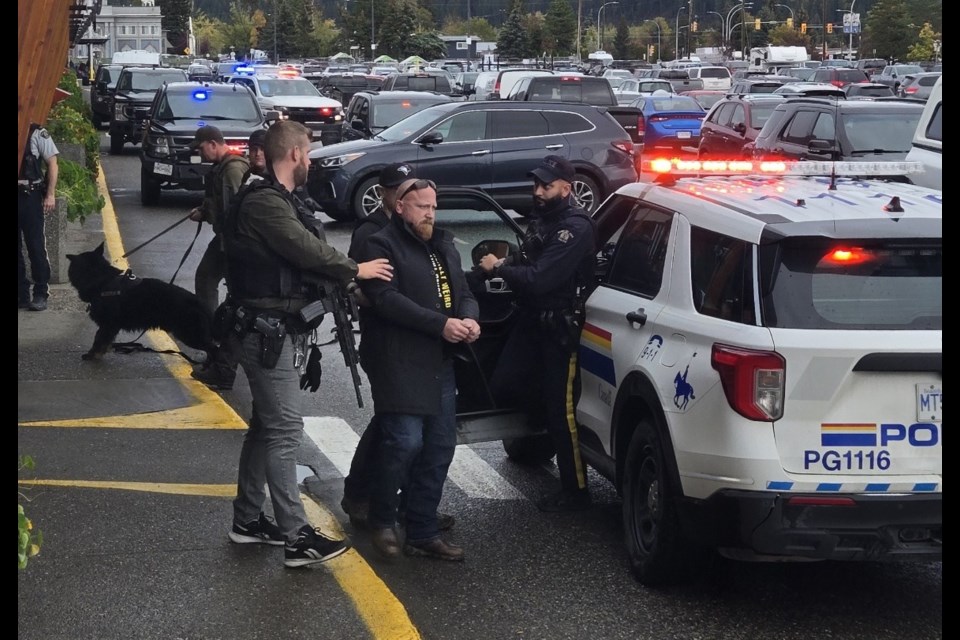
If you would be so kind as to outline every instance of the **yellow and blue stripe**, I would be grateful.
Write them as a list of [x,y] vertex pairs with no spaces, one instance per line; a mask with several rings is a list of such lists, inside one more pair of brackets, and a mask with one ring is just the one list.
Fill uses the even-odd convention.
[[616,386],[616,380],[614,364],[612,356],[612,335],[613,334],[587,322],[582,329],[579,353],[580,366],[582,370],[589,372],[610,384]]

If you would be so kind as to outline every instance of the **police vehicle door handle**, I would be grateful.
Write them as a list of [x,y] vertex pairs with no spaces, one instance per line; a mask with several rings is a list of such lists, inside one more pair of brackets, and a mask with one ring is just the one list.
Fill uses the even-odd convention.
[[474,156],[479,156],[484,155],[490,153],[489,149],[485,150],[481,150],[475,151],[470,154]]
[[549,144],[544,147],[548,150],[557,150],[563,147],[565,145],[561,144]]
[[636,311],[629,312],[626,314],[626,318],[631,325],[638,324],[642,327],[644,326],[647,320],[647,316],[643,308],[641,308]]

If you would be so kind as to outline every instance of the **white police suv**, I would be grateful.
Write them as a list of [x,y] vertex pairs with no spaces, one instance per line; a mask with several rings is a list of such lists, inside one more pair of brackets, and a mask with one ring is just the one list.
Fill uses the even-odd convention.
[[[588,297],[580,350],[582,393],[577,410],[583,456],[622,491],[626,543],[635,577],[647,586],[682,580],[710,548],[738,559],[818,560],[941,560],[942,552],[942,192],[864,176],[879,172],[911,170],[909,163],[842,164],[659,161],[653,168],[664,173],[653,183],[635,183],[619,189],[595,215],[604,246],[599,287]],[[744,175],[709,176],[710,170]],[[676,172],[698,172],[698,177],[679,177]]]

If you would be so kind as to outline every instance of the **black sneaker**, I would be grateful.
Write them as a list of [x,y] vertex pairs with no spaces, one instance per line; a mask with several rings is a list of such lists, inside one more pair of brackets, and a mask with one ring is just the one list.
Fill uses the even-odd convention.
[[592,503],[590,493],[586,488],[581,490],[562,490],[555,493],[544,496],[536,503],[539,510],[546,512],[581,511],[591,508]]
[[261,511],[257,520],[248,523],[244,525],[234,524],[228,536],[231,541],[238,544],[265,544],[277,546],[285,545],[285,541],[278,526]]
[[214,363],[207,366],[203,365],[199,365],[193,368],[191,372],[191,377],[203,383],[212,389],[217,390],[228,391],[232,390],[236,375],[236,366],[231,366],[220,363]]
[[48,297],[44,295],[34,295],[31,301],[28,306],[29,310],[34,311],[43,311],[47,309],[48,305]]
[[288,543],[285,547],[285,555],[284,566],[290,568],[296,568],[326,561],[345,553],[349,547],[344,541],[330,539],[306,524],[300,531],[297,539],[292,543]]

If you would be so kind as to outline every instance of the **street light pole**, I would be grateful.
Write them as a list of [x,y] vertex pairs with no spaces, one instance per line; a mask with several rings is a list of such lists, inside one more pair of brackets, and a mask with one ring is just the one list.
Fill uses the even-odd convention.
[[[850,16],[851,25],[850,23],[849,44],[849,54],[852,58],[853,52],[853,11],[856,0],[852,0],[849,13],[851,17]],[[862,46],[862,38],[860,43]]]
[[720,47],[725,49],[725,45],[726,25],[724,17],[721,13],[714,11],[707,11],[706,13],[710,14],[714,14],[718,16],[721,20],[720,41]]
[[274,14],[273,18],[274,28],[274,63],[277,64],[279,63],[278,52],[277,33],[278,33],[277,27],[278,17],[278,5],[277,0],[274,0]]
[[657,20],[648,20],[648,22],[654,23],[657,28],[658,32],[657,51],[657,60],[659,61],[661,57],[661,51],[662,49],[661,44],[661,40],[662,30]]
[[682,10],[687,4],[686,2],[679,7],[677,13],[675,23],[675,44],[674,59],[677,60],[679,59],[679,16]]
[[371,0],[371,62],[375,57],[376,44],[375,31],[375,9],[374,0]]
[[606,6],[613,5],[617,5],[620,3],[617,1],[613,1],[602,4],[598,11],[597,26],[597,31],[598,51],[603,51],[602,35],[601,37],[602,30],[601,15],[603,10]]
[[732,17],[738,10],[743,11],[745,6],[752,6],[752,3],[748,3],[740,2],[740,3],[731,8],[727,15],[726,22],[726,36],[725,40],[729,41],[731,37],[733,28]]

